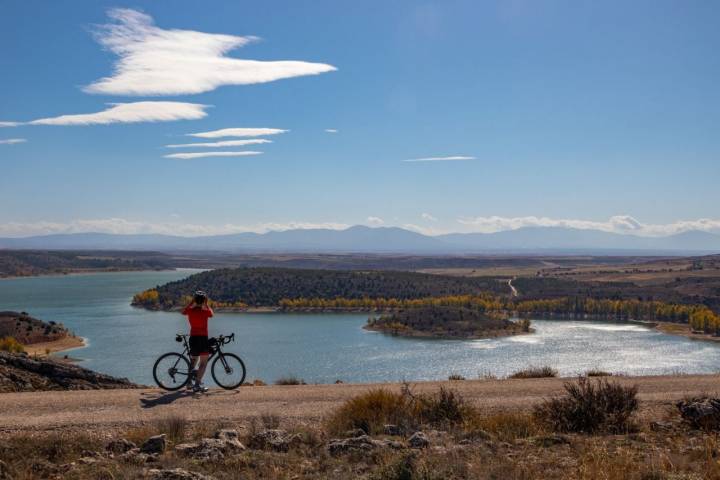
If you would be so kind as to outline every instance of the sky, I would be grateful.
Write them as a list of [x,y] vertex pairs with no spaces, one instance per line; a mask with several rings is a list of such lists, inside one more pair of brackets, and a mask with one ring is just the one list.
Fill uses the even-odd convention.
[[529,226],[562,226],[647,235],[665,235],[693,229],[720,232],[720,54],[720,3],[713,1],[452,0],[436,1],[133,1],[75,0],[71,2],[1,0],[0,13],[0,237],[69,232],[156,233],[195,235],[317,227],[342,228],[352,225],[397,226],[429,234],[497,231]]

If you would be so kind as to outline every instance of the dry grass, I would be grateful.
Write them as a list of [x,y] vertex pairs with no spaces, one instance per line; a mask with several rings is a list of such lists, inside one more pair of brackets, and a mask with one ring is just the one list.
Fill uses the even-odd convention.
[[327,422],[327,427],[330,433],[339,434],[352,429],[361,429],[370,434],[382,433],[386,424],[398,425],[402,431],[412,431],[425,425],[437,427],[447,427],[459,425],[478,414],[476,410],[471,406],[455,391],[441,387],[435,394],[416,394],[406,385],[401,392],[394,392],[384,389],[373,389],[347,401],[331,415]]
[[589,433],[601,432],[616,433],[627,433],[634,428],[631,422],[632,415],[637,411],[639,404],[637,397],[637,386],[626,387],[616,382],[611,382],[605,379],[591,380],[586,377],[581,377],[575,382],[569,382],[565,384],[566,396],[546,400],[534,408],[535,418],[550,429],[555,431]]
[[4,337],[0,338],[0,351],[4,351],[14,353],[20,353],[25,351],[24,346],[13,337]]
[[542,378],[558,377],[558,372],[551,367],[547,366],[542,367],[531,367],[516,372],[510,375],[508,378],[513,379]]
[[531,414],[523,412],[504,412],[491,415],[477,417],[465,425],[465,436],[470,438],[487,434],[491,435],[498,440],[505,442],[512,442],[518,439],[539,435],[545,433],[544,429]]

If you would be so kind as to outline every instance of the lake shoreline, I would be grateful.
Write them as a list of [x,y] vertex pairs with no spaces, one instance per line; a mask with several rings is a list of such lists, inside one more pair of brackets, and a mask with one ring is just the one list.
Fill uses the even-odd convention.
[[[87,346],[88,342],[84,337],[69,335],[65,337],[54,341],[42,342],[24,345],[24,350],[28,355],[43,358],[48,357],[54,354],[77,349]],[[79,361],[76,359],[72,359],[68,358],[67,360],[73,361]]]

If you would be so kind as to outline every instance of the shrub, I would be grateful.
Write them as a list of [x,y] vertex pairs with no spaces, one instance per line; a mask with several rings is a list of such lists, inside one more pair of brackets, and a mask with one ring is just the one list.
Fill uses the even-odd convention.
[[0,351],[5,351],[13,353],[20,353],[24,351],[24,346],[13,337],[2,337],[0,340]]
[[624,386],[616,382],[610,382],[605,379],[591,380],[586,377],[581,377],[575,382],[568,382],[564,385],[566,396],[546,400],[534,408],[534,416],[541,423],[553,430],[563,432],[572,432],[593,433],[597,432],[624,433],[630,430],[632,426],[630,420],[639,405],[637,398],[637,386]]
[[539,378],[558,377],[558,371],[548,366],[543,367],[530,367],[526,369],[518,371],[510,375],[508,378],[514,379]]
[[281,377],[275,381],[275,385],[306,385],[305,381],[292,375]]
[[592,370],[588,370],[585,374],[585,376],[590,377],[599,377],[612,376],[612,373],[597,369],[590,369]]
[[467,379],[463,376],[459,374],[451,374],[450,376],[449,374],[448,380],[453,381],[462,381]]
[[328,421],[328,431],[337,434],[354,429],[361,429],[369,434],[383,433],[384,425],[390,424],[397,425],[402,431],[410,431],[424,425],[443,427],[462,424],[477,415],[475,409],[466,403],[462,397],[455,391],[441,387],[436,394],[413,394],[407,385],[399,392],[392,392],[385,389],[372,389],[347,401],[331,415]]

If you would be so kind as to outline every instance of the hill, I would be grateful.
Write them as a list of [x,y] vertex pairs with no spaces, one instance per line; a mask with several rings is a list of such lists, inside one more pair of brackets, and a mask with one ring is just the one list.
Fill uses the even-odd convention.
[[528,227],[494,233],[458,233],[430,236],[396,227],[378,227],[354,226],[343,230],[323,229],[301,229],[255,233],[192,237],[150,234],[121,235],[94,233],[62,234],[21,238],[0,238],[0,249],[47,249],[152,250],[164,252],[192,251],[221,252],[277,252],[374,253],[404,253],[449,254],[490,252],[497,253],[559,253],[608,254],[650,252],[657,254],[707,253],[720,252],[720,235],[699,231],[690,231],[663,237],[647,237],[594,230],[556,227]]
[[395,271],[347,271],[269,268],[238,268],[234,269],[221,269],[194,274],[185,279],[165,284],[135,297],[133,304],[147,308],[170,309],[184,305],[195,290],[205,290],[212,300],[229,306],[243,304],[255,307],[262,306],[278,307],[283,299],[356,299],[371,298],[416,299],[429,297],[478,294],[483,292],[508,293],[509,289],[506,282],[480,277],[459,277]]
[[26,345],[36,343],[54,341],[67,337],[70,333],[62,324],[58,324],[52,321],[48,323],[30,316],[26,312],[2,311],[0,314],[0,338],[5,337],[12,337],[21,343]]
[[0,277],[6,277],[72,273],[79,272],[113,271],[152,270],[167,269],[171,268],[171,261],[166,256],[154,252],[96,251],[16,250],[0,250]]

